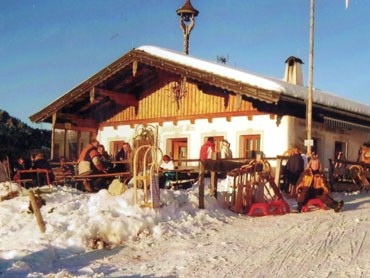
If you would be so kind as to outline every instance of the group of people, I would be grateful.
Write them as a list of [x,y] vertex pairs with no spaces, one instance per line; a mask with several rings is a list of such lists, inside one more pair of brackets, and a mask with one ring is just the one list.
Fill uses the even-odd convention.
[[[131,148],[128,142],[123,142],[122,146],[115,156],[117,163],[113,163],[110,155],[106,151],[104,145],[100,144],[98,140],[94,139],[82,150],[79,156],[78,161],[78,174],[83,176],[88,175],[114,173],[124,172],[129,169],[127,165],[122,162],[127,159],[131,156]],[[83,186],[86,191],[93,192],[103,188],[107,188],[111,182],[113,178],[111,177],[101,177],[97,178],[85,179]]]
[[[281,190],[286,193],[296,193],[297,197],[298,211],[300,212],[303,206],[312,198],[320,198],[328,207],[340,212],[343,205],[343,201],[336,201],[330,197],[330,191],[325,177],[323,173],[323,168],[317,154],[312,152],[310,158],[301,153],[297,147],[294,147],[285,166],[285,170],[284,175],[285,179]],[[124,172],[129,171],[130,166],[125,161],[131,157],[131,148],[128,142],[124,142],[114,158],[116,162],[112,162],[111,156],[107,153],[103,145],[100,144],[98,140],[94,139],[81,151],[78,160],[78,175],[102,174]],[[19,157],[15,163],[13,168],[15,180],[26,179],[32,179],[32,186],[43,184],[52,183],[55,179],[51,166],[44,156],[42,152],[37,152],[29,162],[24,157]],[[112,180],[112,178],[102,178],[87,179],[84,183],[84,189],[91,192],[96,191],[102,188],[107,188]],[[212,155],[216,150],[215,141],[213,137],[208,137],[206,142],[200,147],[200,160],[212,159]],[[175,168],[172,158],[168,155],[163,155],[160,167],[162,171],[172,174]],[[221,158],[232,158],[232,153],[230,149],[230,143],[226,140],[221,140],[220,147]],[[74,167],[66,162],[64,157],[60,157],[60,166],[64,174],[72,175],[75,174]],[[35,172],[23,172],[21,177],[19,170],[29,170],[44,169],[48,171],[48,176]],[[169,180],[171,177],[164,176]]]
[[[52,170],[52,167],[42,152],[37,152],[36,154],[32,155],[30,160],[27,160],[25,157],[21,156],[17,159],[13,166],[13,179],[16,180],[31,180],[24,183],[25,188],[48,184],[52,184],[55,180],[55,176]],[[47,174],[43,172],[37,172],[37,170],[46,170]],[[24,171],[26,170],[36,170],[34,171]]]
[[[211,159],[212,157],[212,152],[213,154],[216,150],[216,145],[214,137],[208,137],[205,143],[201,146],[199,156],[201,161],[202,160]],[[220,143],[220,158],[227,159],[232,158],[232,152],[230,148],[230,144],[226,139],[222,139]]]
[[[172,159],[170,155],[164,154],[160,166],[161,174],[159,182],[161,188],[167,188],[170,181],[186,180],[190,178],[194,178],[195,177],[187,173],[183,173],[181,172],[175,171],[175,167]],[[201,160],[211,159],[213,154],[216,150],[216,144],[213,136],[207,138],[207,139],[201,147],[199,156]],[[221,158],[232,158],[232,152],[230,148],[230,143],[225,139],[220,142],[220,154]]]
[[339,202],[330,197],[330,190],[326,178],[323,173],[323,167],[316,153],[312,151],[310,159],[307,159],[307,156],[301,153],[297,147],[294,147],[286,163],[284,175],[285,178],[282,190],[283,192],[297,194],[297,198],[298,212],[301,212],[303,207],[310,199],[317,198],[321,200],[326,206],[337,212],[341,210],[344,204],[342,200]]

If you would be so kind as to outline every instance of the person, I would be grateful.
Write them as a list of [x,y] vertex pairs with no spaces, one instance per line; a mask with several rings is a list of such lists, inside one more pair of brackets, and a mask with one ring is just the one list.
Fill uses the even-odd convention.
[[322,164],[319,159],[317,154],[314,152],[312,152],[310,161],[308,163],[307,168],[311,169],[313,174],[321,174],[323,169]]
[[[101,156],[98,151],[99,141],[95,139],[93,139],[81,152],[79,156],[78,163],[78,174],[81,175],[98,174],[107,173],[107,171],[104,167],[101,161]],[[86,180],[84,183],[84,187],[86,191],[93,192],[98,184],[105,180],[101,178],[96,179]]]
[[304,166],[303,169],[306,169],[308,165],[308,158],[306,154],[302,152],[301,155],[304,162]]
[[297,184],[296,192],[297,194],[297,198],[298,212],[301,212],[302,208],[310,199],[317,198],[321,200],[328,208],[334,209],[335,212],[339,212],[342,208],[344,204],[343,200],[339,201],[335,201],[330,195],[330,191],[325,177],[322,172],[315,173],[314,175],[314,171],[310,168],[306,168]]
[[160,164],[160,168],[163,170],[173,170],[175,169],[173,161],[169,155],[164,155],[162,158],[162,163]]
[[292,153],[288,159],[288,160],[285,167],[285,180],[283,190],[286,193],[290,193],[290,185],[291,185],[295,186],[300,176],[304,169],[304,161],[297,147],[293,147]]
[[[31,169],[32,163],[31,165],[31,161],[27,161],[23,156],[19,156],[21,157],[18,157],[13,166],[13,180],[17,180],[15,181],[22,180],[28,180],[33,178],[33,173],[20,173],[19,171],[27,170]],[[32,187],[32,183],[26,182],[24,182],[24,187],[27,188]]]
[[110,171],[112,168],[111,158],[108,153],[105,149],[104,145],[100,144],[99,143],[98,150],[98,151],[100,155],[101,164],[102,163],[104,168],[105,168],[107,172],[111,172]]
[[333,176],[336,181],[342,181],[350,179],[350,176],[348,175],[348,171],[346,163],[342,162],[346,160],[346,158],[343,152],[341,150],[338,154],[337,159],[334,166],[334,171]]
[[27,170],[31,168],[31,163],[28,163],[24,157],[22,156],[20,156],[16,161],[13,166],[13,172],[15,173],[19,170]]
[[[35,156],[33,163],[32,169],[44,169],[48,171],[49,180],[50,184],[55,181],[55,177],[52,168],[50,164],[45,158],[43,153],[42,152],[38,152]],[[37,173],[34,176],[34,185],[43,185],[48,184],[48,181],[46,175]]]
[[124,141],[121,147],[117,153],[116,152],[115,159],[117,161],[121,161],[126,159],[126,154],[124,150],[124,146],[123,148],[125,142]]
[[170,183],[170,181],[176,180],[176,172],[174,171],[175,167],[172,158],[168,155],[163,155],[161,164],[160,165],[161,174],[159,177],[159,184],[160,188],[168,188]]
[[130,159],[132,154],[132,150],[130,144],[128,142],[124,142],[123,147],[125,153],[125,157],[126,159]]
[[220,152],[220,156],[221,158],[228,159],[232,158],[232,152],[230,148],[230,143],[225,139],[221,141]]
[[69,163],[68,165],[64,156],[61,156],[60,159],[60,166],[61,170],[64,175],[73,175],[74,173],[74,167],[71,165]]
[[346,158],[343,152],[341,151],[340,151],[337,156],[337,160],[335,164],[334,168],[345,168],[346,166],[344,162],[343,164],[343,160],[346,160]]
[[[121,148],[117,153],[115,157],[115,160],[118,161],[123,161],[127,160],[131,158],[132,150],[130,144],[127,142],[123,142],[123,144]],[[114,170],[116,172],[126,172],[130,170],[130,165],[126,163],[116,163]]]
[[215,145],[214,138],[212,137],[208,137],[207,141],[201,146],[200,153],[200,160],[212,159],[212,153],[215,152]]
[[[31,167],[31,162],[27,163],[26,159],[22,156],[20,156],[16,161],[13,166],[13,171],[14,175],[13,179],[16,180],[20,179],[21,174],[17,171],[22,170],[29,170]],[[29,173],[23,173],[22,176],[22,178],[29,178],[25,176],[29,175],[27,174]]]

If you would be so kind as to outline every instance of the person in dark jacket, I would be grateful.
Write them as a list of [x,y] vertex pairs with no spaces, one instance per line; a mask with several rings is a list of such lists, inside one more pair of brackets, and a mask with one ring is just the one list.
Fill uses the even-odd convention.
[[[43,153],[40,152],[35,155],[35,159],[33,164],[32,169],[43,169],[48,171],[49,181],[50,184],[54,182],[55,178],[52,168],[50,164],[45,158]],[[38,173],[36,173],[35,178],[37,182],[38,185],[44,185],[48,184],[48,180],[46,174]]]
[[63,174],[66,175],[74,175],[74,168],[70,163],[69,165],[66,161],[66,158],[63,156],[61,156],[60,159],[60,167],[62,171]]
[[284,185],[283,190],[286,193],[290,193],[289,190],[291,185],[295,186],[300,176],[304,169],[304,161],[297,147],[294,147],[292,153],[289,158],[285,167],[285,181]]
[[114,168],[114,172],[126,172],[130,171],[130,165],[126,163],[123,162],[131,159],[131,156],[132,152],[130,144],[127,142],[123,142],[123,144],[121,148],[117,153],[115,157],[115,160],[118,162],[122,162],[120,163],[116,163],[115,167]]

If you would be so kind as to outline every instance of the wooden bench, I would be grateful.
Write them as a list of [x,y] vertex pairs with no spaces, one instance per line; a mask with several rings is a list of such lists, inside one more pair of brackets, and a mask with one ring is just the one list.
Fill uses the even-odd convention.
[[117,178],[121,180],[124,179],[124,182],[128,181],[126,180],[132,177],[132,174],[129,172],[119,172],[115,173],[97,174],[75,175],[68,175],[60,176],[58,181],[62,180],[67,184],[74,187],[77,187],[79,183],[83,183],[88,181],[92,179],[103,178]]

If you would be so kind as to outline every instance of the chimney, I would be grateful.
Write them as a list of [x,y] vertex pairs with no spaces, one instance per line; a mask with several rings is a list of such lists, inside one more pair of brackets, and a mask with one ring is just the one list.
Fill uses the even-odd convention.
[[303,86],[302,63],[303,64],[302,60],[293,56],[291,56],[285,61],[286,65],[284,80],[285,81],[289,83]]

